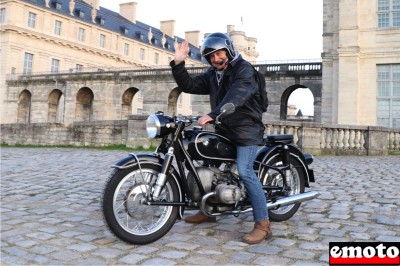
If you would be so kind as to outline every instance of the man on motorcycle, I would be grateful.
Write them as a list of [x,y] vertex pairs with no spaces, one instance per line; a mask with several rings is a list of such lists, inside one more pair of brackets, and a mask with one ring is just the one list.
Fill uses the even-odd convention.
[[[258,86],[253,66],[240,55],[238,51],[235,51],[231,40],[225,33],[212,33],[206,37],[201,47],[201,53],[203,57],[211,66],[205,73],[192,78],[185,68],[185,60],[189,51],[189,43],[185,40],[177,46],[175,53],[174,60],[170,62],[173,76],[181,91],[192,94],[210,95],[211,112],[201,117],[197,122],[201,126],[213,121],[220,113],[220,107],[227,103],[233,103],[236,111],[222,120],[220,125],[216,125],[216,131],[233,141],[237,146],[237,165],[239,174],[250,197],[255,224],[253,230],[243,237],[243,241],[249,244],[255,244],[272,237],[272,232],[269,220],[266,199],[262,186],[253,169],[254,162],[258,147],[262,142],[264,131],[264,125],[262,121],[262,111],[258,99]],[[192,216],[186,217],[185,221],[191,223],[215,222],[216,218],[207,216],[200,212]]]

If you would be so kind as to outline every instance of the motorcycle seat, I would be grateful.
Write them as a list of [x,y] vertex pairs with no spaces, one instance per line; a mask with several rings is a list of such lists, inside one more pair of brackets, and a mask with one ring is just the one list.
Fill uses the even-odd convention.
[[264,143],[269,144],[275,143],[284,144],[288,144],[293,143],[293,135],[291,134],[276,134],[274,135],[269,135],[264,138]]

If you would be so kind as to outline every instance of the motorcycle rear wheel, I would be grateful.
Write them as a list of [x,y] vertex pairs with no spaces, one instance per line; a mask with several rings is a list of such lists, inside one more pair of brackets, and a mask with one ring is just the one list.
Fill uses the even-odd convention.
[[[111,232],[123,241],[133,244],[141,245],[151,243],[159,239],[170,231],[178,216],[179,206],[151,206],[141,203],[146,197],[146,192],[153,187],[161,168],[160,166],[152,164],[142,164],[140,169],[137,165],[127,169],[117,170],[113,171],[105,185],[103,193],[102,208],[104,219]],[[179,201],[179,196],[177,184],[173,179],[169,178],[158,199],[165,202],[170,201]]]
[[[288,194],[293,195],[303,193],[305,189],[305,175],[304,170],[302,166],[298,160],[292,156],[290,156],[290,171],[291,189]],[[297,211],[302,203],[296,203],[278,208],[269,210],[269,220],[278,222],[283,221],[290,219]],[[270,169],[267,171],[262,171],[261,173],[260,180],[263,185],[278,186],[283,187],[283,177],[275,170]],[[276,154],[271,157],[265,162],[267,165],[277,167],[282,166],[282,160],[279,154]],[[271,195],[268,193],[267,197]]]

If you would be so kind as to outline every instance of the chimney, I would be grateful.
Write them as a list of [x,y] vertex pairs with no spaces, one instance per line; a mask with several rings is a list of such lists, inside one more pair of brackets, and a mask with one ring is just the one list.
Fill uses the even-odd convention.
[[135,2],[131,2],[127,3],[122,3],[118,6],[120,6],[120,9],[119,14],[130,21],[134,23],[136,23],[136,11],[137,3]]
[[166,21],[160,21],[160,28],[161,32],[162,32],[170,37],[174,38],[174,32],[175,20],[168,20]]
[[85,0],[85,2],[91,5],[91,6],[97,10],[101,9],[100,8],[100,0]]
[[189,31],[185,32],[185,40],[192,44],[193,46],[198,47],[200,46],[200,31]]

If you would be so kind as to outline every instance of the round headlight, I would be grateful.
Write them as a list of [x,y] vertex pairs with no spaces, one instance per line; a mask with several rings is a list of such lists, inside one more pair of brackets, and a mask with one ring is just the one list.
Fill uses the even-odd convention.
[[158,118],[157,115],[153,114],[147,118],[146,125],[146,127],[147,133],[150,138],[155,138],[157,135],[158,130],[159,132],[160,123]]
[[166,124],[173,122],[172,118],[167,116],[156,114],[151,114],[147,119],[146,124],[146,128],[148,136],[151,138],[163,137],[165,135],[171,132],[171,128],[167,128]]

